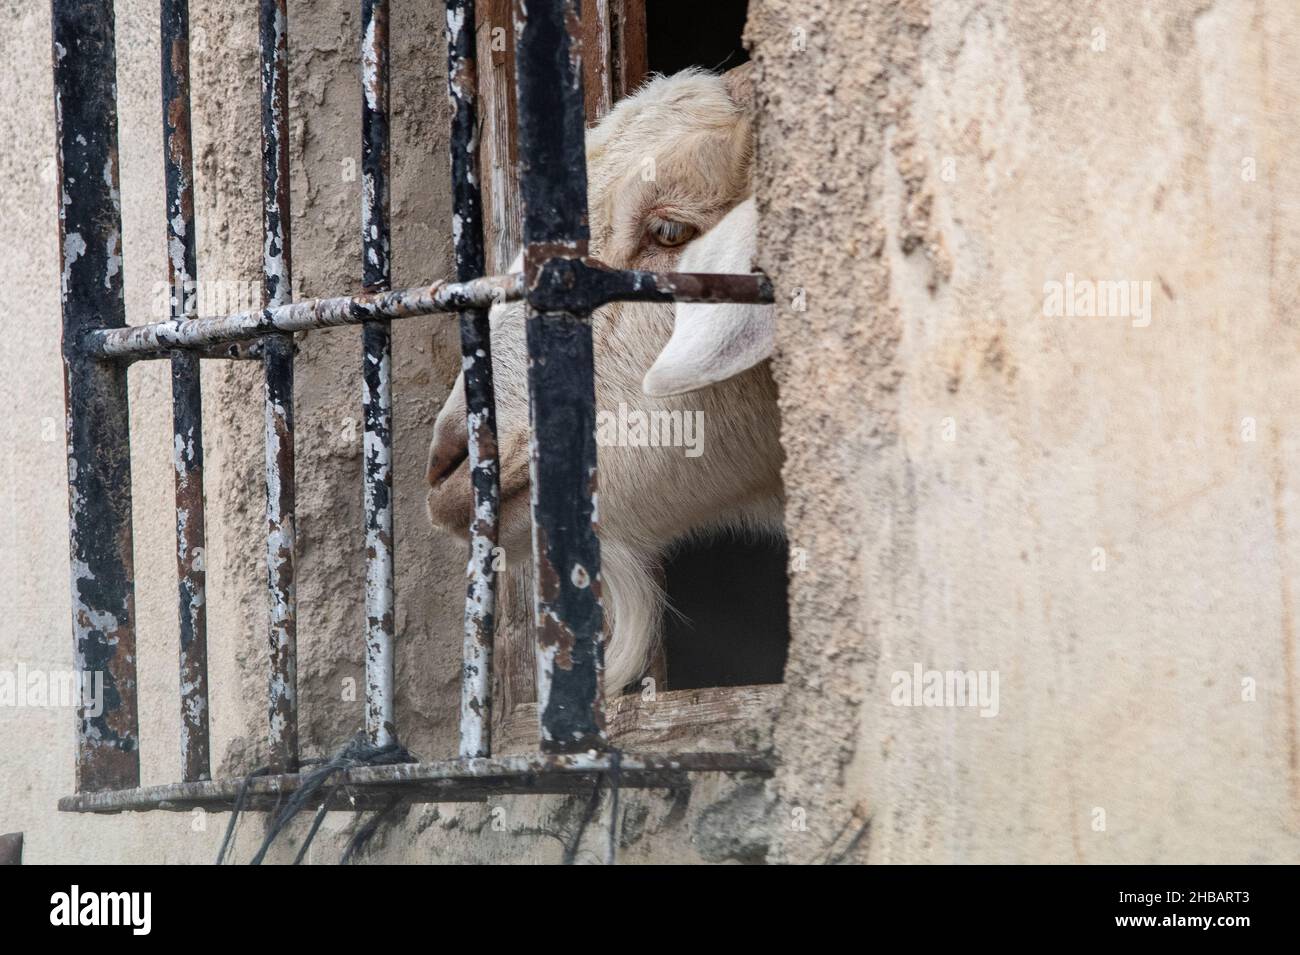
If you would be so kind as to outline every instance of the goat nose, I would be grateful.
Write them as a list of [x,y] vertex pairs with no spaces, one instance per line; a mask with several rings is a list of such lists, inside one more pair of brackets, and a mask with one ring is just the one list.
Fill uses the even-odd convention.
[[427,480],[431,486],[436,487],[443,483],[468,457],[468,443],[466,426],[463,420],[439,421],[435,428],[429,452],[427,466]]

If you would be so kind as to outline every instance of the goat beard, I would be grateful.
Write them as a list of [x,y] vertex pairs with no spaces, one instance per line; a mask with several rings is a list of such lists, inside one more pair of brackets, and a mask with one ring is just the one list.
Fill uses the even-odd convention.
[[[601,537],[601,594],[605,617],[604,684],[606,696],[616,696],[645,673],[660,642],[663,617],[668,610],[661,563],[657,555],[649,555],[613,539]],[[513,561],[511,574],[505,575],[499,618],[506,625],[536,620],[531,562]]]

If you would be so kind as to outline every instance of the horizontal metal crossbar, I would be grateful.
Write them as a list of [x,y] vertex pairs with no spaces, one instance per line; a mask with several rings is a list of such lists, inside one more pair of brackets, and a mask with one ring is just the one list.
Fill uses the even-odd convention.
[[[673,755],[604,753],[600,754],[545,754],[451,760],[439,762],[358,767],[340,774],[336,781],[341,785],[326,804],[338,809],[360,809],[388,803],[395,794],[411,802],[477,802],[493,796],[520,794],[567,794],[590,791],[603,774],[609,779],[616,771],[619,788],[689,788],[691,774],[748,772],[766,776],[772,773],[771,761],[760,755],[748,753],[689,753]],[[212,781],[184,782],[129,789],[79,793],[59,800],[60,811],[91,813],[162,810],[183,811],[199,807],[214,811],[231,810],[245,780],[225,779]],[[244,808],[266,811],[300,787],[304,776],[293,773],[258,777],[249,782]]]
[[289,333],[365,323],[377,319],[399,319],[472,307],[488,307],[495,302],[517,299],[522,296],[522,280],[518,274],[501,277],[489,277],[463,283],[441,282],[428,286],[351,296],[302,300],[270,308],[180,322],[171,321],[98,330],[86,333],[82,347],[85,354],[98,357],[159,357],[175,349],[189,349],[260,338],[274,332]]
[[541,311],[570,309],[587,313],[613,301],[770,304],[774,301],[772,283],[764,273],[733,274],[721,273],[666,273],[638,270],[611,269],[593,258],[556,257],[543,262],[527,293],[528,304]]
[[595,261],[558,258],[545,262],[531,290],[526,290],[522,273],[352,296],[302,300],[280,306],[222,316],[93,330],[83,340],[84,353],[98,357],[169,357],[174,350],[200,349],[261,338],[273,332],[290,333],[479,308],[525,299],[543,310],[564,302],[589,310],[613,301],[737,303],[769,304],[773,301],[771,283],[763,273],[743,274],[664,273],[610,269]]

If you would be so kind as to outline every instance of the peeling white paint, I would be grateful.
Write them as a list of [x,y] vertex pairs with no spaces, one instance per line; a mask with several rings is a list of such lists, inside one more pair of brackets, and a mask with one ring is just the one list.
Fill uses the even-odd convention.
[[106,289],[112,289],[112,279],[121,272],[122,258],[120,251],[120,234],[116,231],[112,231],[106,241],[106,261],[104,283]]
[[70,275],[73,264],[87,252],[86,244],[80,233],[73,232],[66,235],[64,243],[64,265],[62,275],[62,283],[63,293],[66,297],[70,282]]
[[465,17],[463,9],[455,8],[448,8],[446,12],[447,27],[451,42],[455,42],[464,26],[464,21]]
[[367,26],[362,48],[363,88],[367,106],[370,110],[375,111],[380,110],[376,95],[378,83],[379,61],[375,35],[376,22],[373,16]]

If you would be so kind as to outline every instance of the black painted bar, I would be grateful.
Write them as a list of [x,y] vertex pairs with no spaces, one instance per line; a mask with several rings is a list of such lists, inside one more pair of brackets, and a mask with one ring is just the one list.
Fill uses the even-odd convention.
[[[387,745],[395,741],[394,688],[394,547],[392,481],[392,435],[391,332],[388,320],[366,321],[363,326],[363,488],[366,552],[366,732],[375,745]],[[389,14],[387,0],[361,0],[362,121],[362,241],[364,290],[368,293],[387,291],[391,287],[389,169]]]
[[[210,779],[205,570],[205,507],[203,477],[203,437],[199,355],[178,351],[171,356],[178,579],[180,722],[180,745],[183,781]],[[161,58],[168,263],[172,320],[179,322],[195,318],[196,248],[190,100],[188,0],[161,0]]]
[[[288,772],[298,769],[296,658],[295,492],[293,388],[293,342],[288,335],[271,335],[264,340],[263,359],[266,385],[265,406],[265,458],[270,670],[268,715],[270,756],[275,765]],[[290,231],[288,132],[288,62],[286,0],[261,0],[259,24],[260,46],[264,249],[263,262],[265,307],[271,308],[289,303],[292,296],[292,263]]]
[[596,477],[595,405],[590,312],[568,307],[539,308],[532,296],[543,265],[548,259],[585,257],[588,241],[583,95],[577,0],[556,0],[550,3],[515,0],[519,165],[524,212],[525,276],[529,297],[527,325],[530,406],[533,436],[531,462],[535,609],[538,632],[538,696],[543,752],[601,751],[607,747],[602,690],[604,615],[600,597],[600,552],[596,526]]
[[[492,665],[497,584],[496,571],[499,501],[499,470],[488,309],[474,308],[460,312],[460,331],[466,398],[469,472],[473,491],[473,519],[471,523],[464,625],[459,754],[464,757],[485,757],[491,755]],[[452,111],[451,150],[454,249],[457,280],[467,281],[482,275],[485,269],[483,212],[478,170],[477,78],[474,0],[448,0],[448,89]]]
[[126,365],[92,360],[80,350],[81,337],[90,330],[125,325],[122,266],[116,97],[115,28],[112,3],[56,0],[52,4],[53,50],[59,183],[59,238],[62,268],[61,295],[69,489],[72,630],[75,667],[85,686],[77,709],[76,784],[79,792],[131,788],[139,785],[139,727],[137,715],[128,390]]

